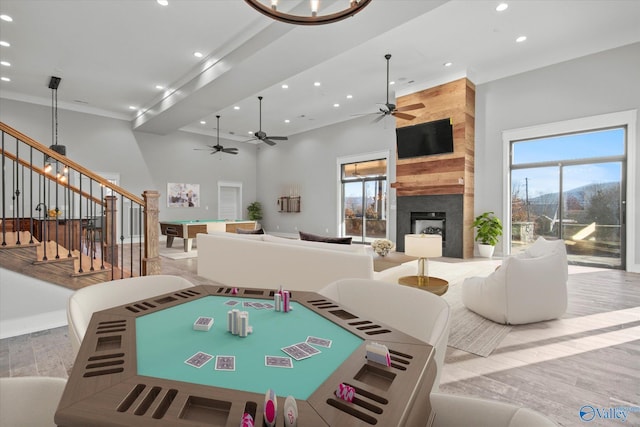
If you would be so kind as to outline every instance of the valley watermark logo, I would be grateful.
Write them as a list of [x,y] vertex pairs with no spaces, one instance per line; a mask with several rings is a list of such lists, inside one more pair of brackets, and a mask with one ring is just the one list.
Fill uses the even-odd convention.
[[600,408],[589,405],[585,405],[580,408],[579,413],[580,419],[585,422],[590,422],[596,419],[601,420],[615,420],[623,422],[627,422],[626,421],[630,412],[640,412],[640,407],[620,407]]

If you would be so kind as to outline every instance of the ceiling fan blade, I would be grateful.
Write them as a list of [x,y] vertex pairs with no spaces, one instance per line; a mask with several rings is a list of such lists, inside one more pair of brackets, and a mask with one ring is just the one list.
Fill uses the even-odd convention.
[[271,146],[277,145],[276,144],[276,143],[268,138],[266,136],[262,141]]
[[407,111],[423,108],[426,106],[422,103],[416,103],[418,104],[414,104],[398,108],[397,107],[395,111],[400,111],[398,112]]
[[225,153],[232,154],[238,154],[238,149],[236,148],[223,148],[221,151]]
[[380,114],[379,117],[378,117],[372,121],[372,123],[376,123],[380,121],[387,116],[385,115],[387,114]]
[[416,116],[404,113],[398,112],[393,112],[392,115],[399,118],[406,120],[411,120],[415,119]]
[[268,136],[269,139],[274,140],[288,140],[288,137],[284,136]]

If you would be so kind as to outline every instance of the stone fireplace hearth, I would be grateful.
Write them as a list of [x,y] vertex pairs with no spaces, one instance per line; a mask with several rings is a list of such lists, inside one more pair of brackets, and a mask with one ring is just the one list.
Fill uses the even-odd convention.
[[405,234],[425,233],[430,234],[441,234],[443,238],[443,256],[448,257],[463,258],[463,195],[426,195],[424,196],[405,196],[397,198],[397,238],[396,247],[398,251],[404,252],[404,238]]

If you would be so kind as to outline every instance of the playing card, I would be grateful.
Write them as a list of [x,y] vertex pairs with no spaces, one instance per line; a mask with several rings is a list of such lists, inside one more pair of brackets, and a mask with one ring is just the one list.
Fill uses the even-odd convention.
[[329,348],[331,347],[332,341],[327,339],[320,338],[311,336],[309,336],[306,341],[307,343],[320,346],[322,347]]
[[322,352],[319,350],[305,342],[301,342],[301,343],[294,344],[299,348],[306,352],[310,355],[314,355]]
[[274,367],[293,368],[292,360],[290,357],[272,356],[265,356],[265,366]]
[[189,365],[194,367],[199,368],[203,366],[210,360],[214,357],[213,356],[205,353],[203,352],[198,352],[185,361],[185,363]]
[[259,302],[254,302],[253,304],[252,302],[252,307],[256,309],[262,309],[264,308],[264,304]]
[[216,355],[216,362],[215,369],[218,370],[235,371],[235,356],[222,356],[218,355],[217,357]]
[[243,307],[252,307],[252,302],[243,302]]
[[212,318],[208,317],[200,317],[196,320],[195,324],[198,325],[206,326],[211,322]]
[[292,346],[285,347],[281,349],[281,350],[292,357],[296,360],[301,360],[310,357],[311,355],[299,347],[295,345],[290,345]]
[[235,306],[235,305],[239,304],[239,301],[233,300],[229,300],[225,302],[225,305],[231,306]]
[[274,307],[274,305],[270,303],[263,303],[263,307],[266,309],[273,309]]

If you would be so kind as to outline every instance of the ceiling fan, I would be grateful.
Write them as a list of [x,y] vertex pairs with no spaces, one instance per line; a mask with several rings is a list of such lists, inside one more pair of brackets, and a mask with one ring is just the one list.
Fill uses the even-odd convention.
[[201,148],[199,149],[197,148],[193,150],[211,150],[210,154],[214,154],[220,152],[231,154],[238,154],[238,148],[225,148],[220,145],[220,136],[219,138],[220,129],[219,125],[220,115],[217,115],[217,128],[216,126],[217,134],[217,140],[216,145],[208,145],[209,148]]
[[264,132],[262,131],[261,124],[261,109],[263,96],[258,96],[259,102],[259,131],[254,133],[254,137],[245,142],[254,140],[258,140],[262,141],[271,146],[276,144],[273,140],[288,140],[288,137],[282,136],[269,136]]
[[403,119],[408,120],[413,120],[416,116],[409,114],[404,113],[405,111],[409,111],[418,109],[426,107],[421,103],[413,104],[397,108],[396,105],[389,102],[389,88],[390,84],[389,73],[389,62],[392,55],[386,53],[385,58],[387,62],[387,89],[386,102],[383,107],[379,108],[379,112],[373,114],[380,114],[380,116],[375,119],[374,122],[375,123],[390,115]]

